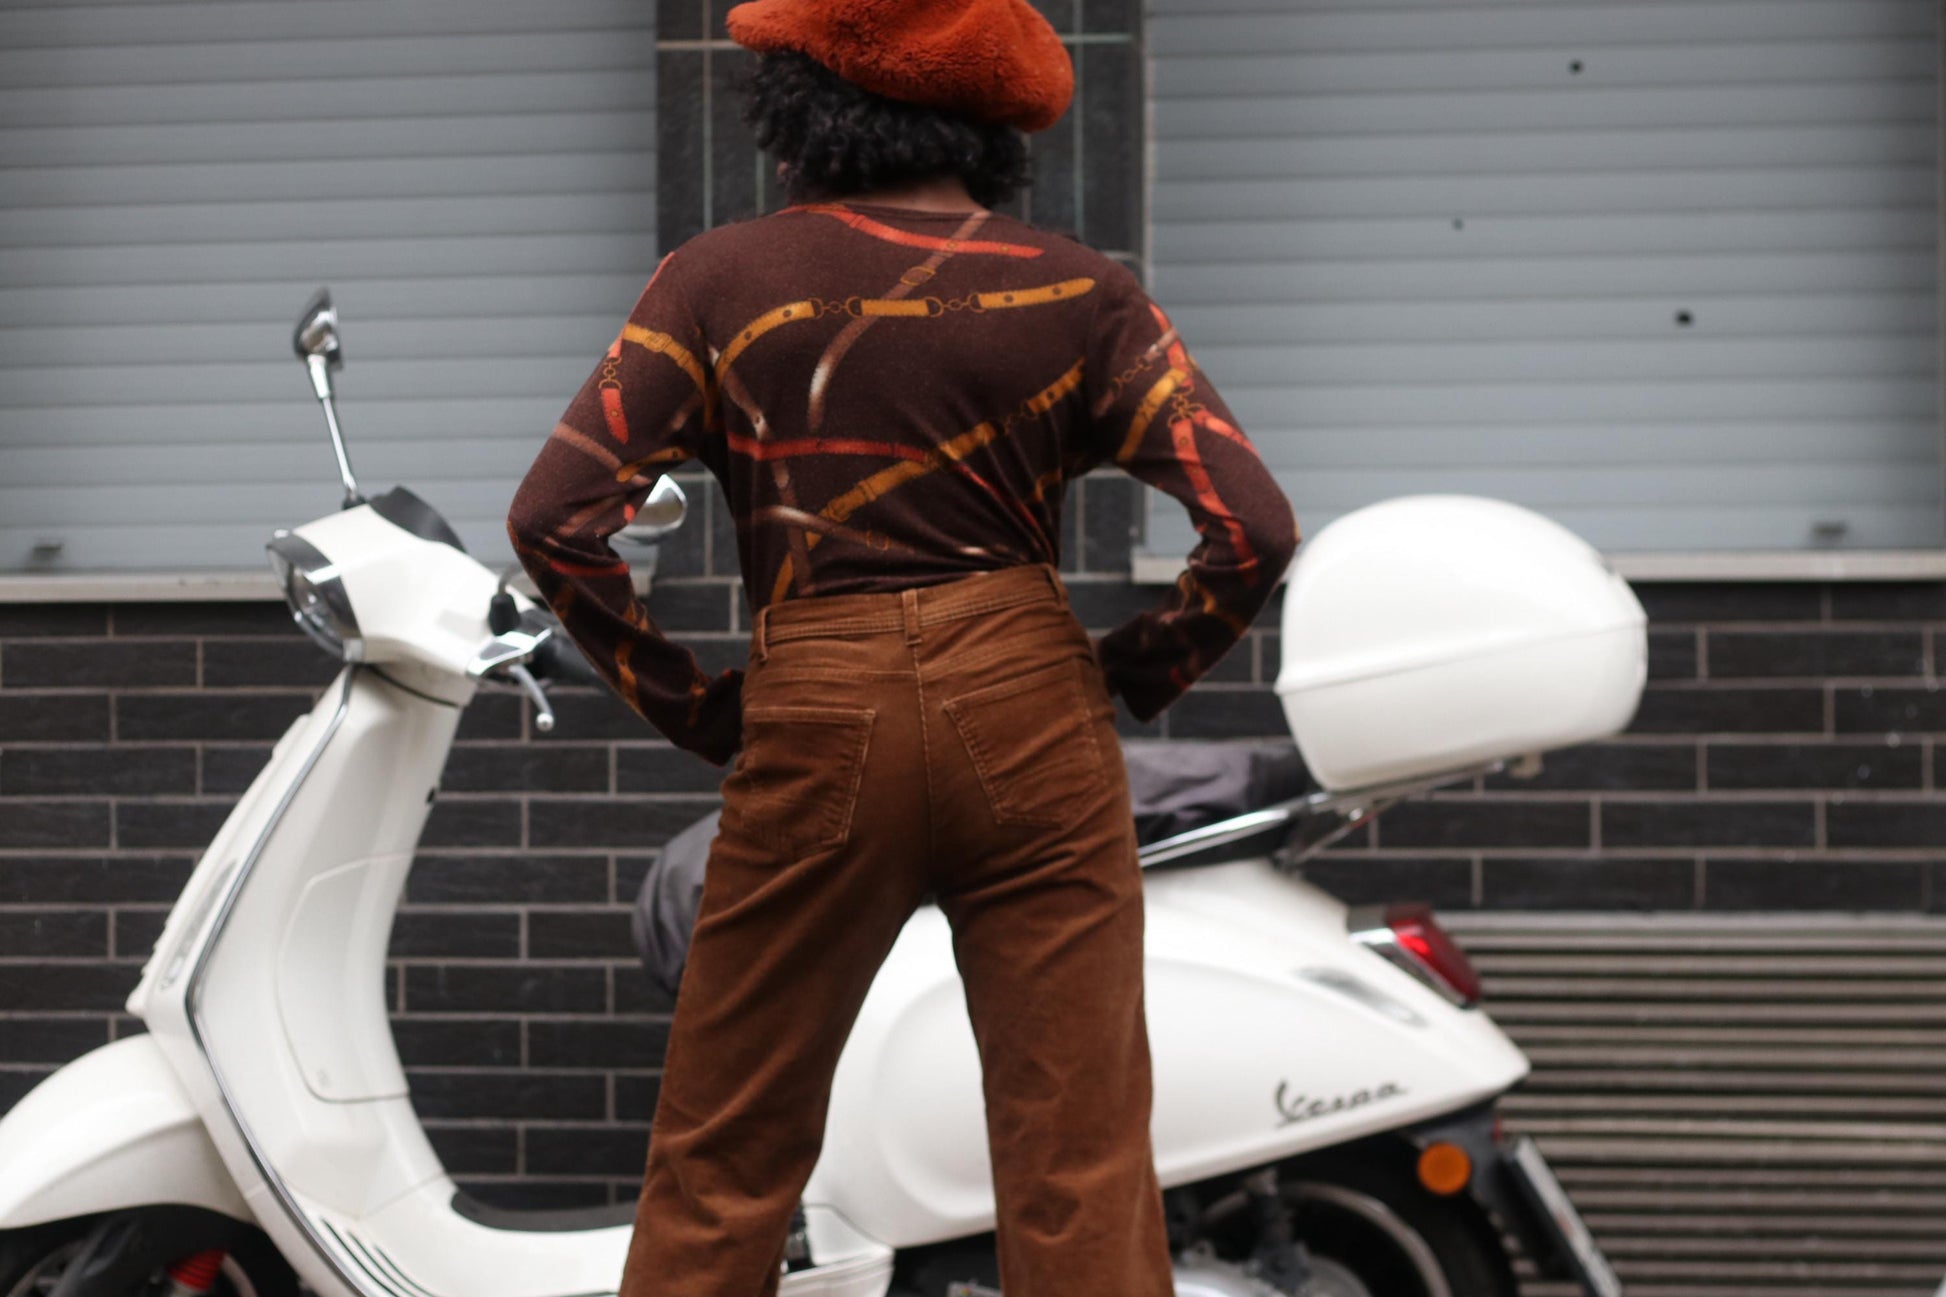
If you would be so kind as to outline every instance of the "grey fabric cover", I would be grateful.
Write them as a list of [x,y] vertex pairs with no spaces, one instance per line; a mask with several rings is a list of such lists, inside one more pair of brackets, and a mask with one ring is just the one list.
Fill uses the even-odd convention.
[[[1288,740],[1211,741],[1129,740],[1122,745],[1139,841],[1145,844],[1304,793],[1308,780],[1294,743]],[[634,940],[652,982],[673,998],[679,983],[700,901],[706,865],[721,813],[714,811],[672,837],[644,878],[632,917]]]
[[1305,793],[1308,777],[1293,740],[1236,741],[1128,740],[1122,746],[1139,841],[1146,844]]
[[706,863],[718,826],[721,811],[713,811],[672,837],[644,876],[632,916],[633,938],[651,981],[673,999],[685,962],[691,934],[699,909]]

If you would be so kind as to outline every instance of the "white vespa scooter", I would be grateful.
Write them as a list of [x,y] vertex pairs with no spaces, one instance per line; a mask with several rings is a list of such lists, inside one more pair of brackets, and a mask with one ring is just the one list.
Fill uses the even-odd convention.
[[[1343,520],[1310,543],[1287,591],[1283,699],[1322,790],[1154,843],[1147,848],[1147,1000],[1155,1073],[1154,1142],[1184,1297],[1514,1297],[1502,1230],[1518,1235],[1538,1266],[1606,1297],[1621,1289],[1532,1143],[1500,1136],[1492,1104],[1527,1073],[1528,1062],[1480,1009],[1472,969],[1424,909],[1350,913],[1297,876],[1295,862],[1400,797],[1516,757],[1618,730],[1634,710],[1645,670],[1641,608],[1589,548],[1538,517],[1491,501],[1400,500]],[[525,1213],[488,1208],[456,1189],[420,1127],[390,1033],[382,990],[389,927],[462,710],[486,679],[517,684],[552,728],[544,682],[575,663],[543,614],[468,555],[436,512],[403,488],[361,500],[338,432],[330,376],[339,359],[335,313],[322,292],[301,320],[295,342],[323,405],[346,492],[345,508],[269,542],[297,623],[347,665],[313,711],[294,723],[200,860],[127,1003],[149,1030],[88,1053],[45,1080],[0,1121],[0,1297],[292,1297],[300,1280],[321,1297],[600,1297],[616,1291],[633,1208]],[[977,1060],[943,917],[928,907],[911,919],[867,999],[839,1066],[824,1147],[788,1250],[785,1297],[964,1297],[995,1292],[988,1259],[994,1215]],[[680,519],[680,494],[664,481],[643,514],[665,527]]]

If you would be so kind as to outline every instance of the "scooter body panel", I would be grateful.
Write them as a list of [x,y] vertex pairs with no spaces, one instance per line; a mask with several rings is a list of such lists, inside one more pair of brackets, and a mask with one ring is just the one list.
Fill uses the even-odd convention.
[[313,1227],[298,1218],[314,1211],[356,1220],[443,1171],[406,1096],[383,994],[386,933],[461,712],[357,668],[327,690],[315,711],[298,723],[217,838],[204,887],[184,893],[192,913],[173,915],[136,997],[158,1047],[175,1072],[244,1200],[314,1290],[337,1297],[359,1293],[311,1241]]
[[[1189,1183],[1222,1172],[1250,1168],[1454,1111],[1502,1092],[1527,1073],[1526,1059],[1484,1014],[1457,1007],[1348,937],[1343,906],[1262,858],[1146,875],[1146,1008],[1155,1079],[1153,1128],[1159,1175],[1165,1185]],[[992,1229],[994,1209],[978,1058],[943,914],[928,906],[903,931],[863,1007],[835,1077],[824,1154],[807,1186],[806,1199],[834,1207],[885,1243],[906,1247]]]
[[224,1107],[248,1123],[260,1148],[294,1192],[355,1219],[440,1171],[408,1102],[385,1003],[384,956],[387,931],[459,717],[458,709],[430,702],[365,671],[350,682],[345,716],[266,843],[264,860],[237,896],[224,936],[207,959],[198,1008],[200,1047],[222,1072],[228,1093]]
[[199,1206],[248,1221],[252,1216],[174,1071],[149,1035],[136,1035],[90,1051],[42,1081],[0,1119],[0,1230],[22,1228],[54,1220],[163,1202]]
[[[492,1227],[469,1219],[452,1209],[452,1183],[442,1176],[420,1186],[360,1220],[327,1218],[327,1233],[354,1266],[406,1277],[408,1292],[453,1297],[556,1297],[560,1294],[607,1294],[618,1286],[630,1240],[630,1226],[583,1230],[524,1231]],[[893,1252],[827,1208],[809,1207],[807,1221],[816,1270],[790,1274],[780,1286],[781,1297],[882,1297],[889,1283]]]

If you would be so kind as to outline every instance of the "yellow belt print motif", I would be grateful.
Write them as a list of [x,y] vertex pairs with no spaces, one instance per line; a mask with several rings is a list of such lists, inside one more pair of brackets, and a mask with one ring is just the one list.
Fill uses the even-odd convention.
[[1022,289],[974,293],[947,300],[936,296],[912,299],[888,298],[804,299],[775,307],[744,326],[716,362],[716,375],[720,378],[752,343],[784,324],[838,315],[869,318],[937,318],[966,311],[983,312],[1035,306],[1082,297],[1096,287],[1096,280],[1083,277]]

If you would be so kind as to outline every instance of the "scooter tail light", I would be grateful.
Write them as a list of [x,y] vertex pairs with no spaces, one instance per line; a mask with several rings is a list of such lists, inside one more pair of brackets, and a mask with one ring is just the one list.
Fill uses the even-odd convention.
[[1347,916],[1351,937],[1440,994],[1451,1003],[1470,1009],[1483,999],[1479,975],[1456,942],[1437,921],[1429,907],[1419,904],[1399,904],[1386,907],[1358,907]]
[[1458,944],[1438,922],[1429,907],[1422,905],[1394,905],[1385,910],[1384,921],[1401,952],[1449,991],[1456,1001],[1466,1007],[1473,1007],[1482,1000],[1482,986],[1479,974]]

